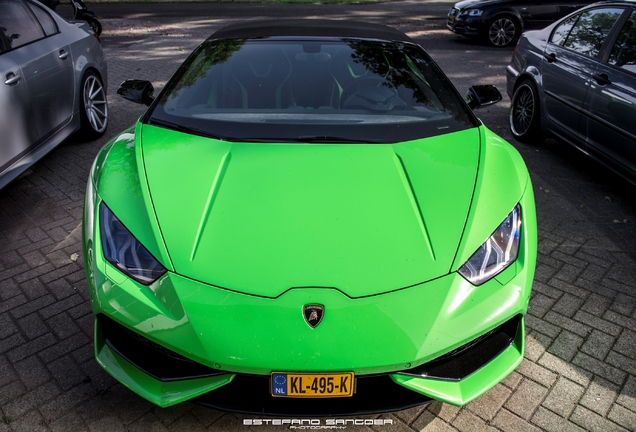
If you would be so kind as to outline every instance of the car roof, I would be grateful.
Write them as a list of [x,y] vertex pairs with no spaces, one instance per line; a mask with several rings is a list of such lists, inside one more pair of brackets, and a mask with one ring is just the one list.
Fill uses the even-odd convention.
[[359,21],[315,19],[291,19],[287,20],[273,20],[251,21],[230,25],[219,30],[211,35],[209,39],[232,38],[246,39],[266,37],[326,37],[347,38],[378,39],[390,41],[398,41],[414,43],[412,39],[396,29],[383,25]]
[[612,6],[614,5],[619,6],[623,6],[632,7],[636,6],[636,0],[605,0],[607,1],[602,1],[594,3],[591,3],[585,6],[587,8],[591,7],[604,6]]

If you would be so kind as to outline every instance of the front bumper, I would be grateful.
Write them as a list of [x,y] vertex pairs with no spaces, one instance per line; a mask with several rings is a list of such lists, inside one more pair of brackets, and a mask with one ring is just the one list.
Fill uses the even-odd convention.
[[516,83],[520,75],[520,73],[512,64],[508,64],[506,68],[506,89],[508,97],[512,100]]
[[[517,262],[495,278],[478,287],[472,286],[456,273],[422,284],[377,296],[353,299],[332,288],[308,288],[292,289],[275,299],[246,295],[207,285],[169,272],[150,286],[143,286],[126,277],[102,258],[99,233],[95,231],[86,249],[89,290],[96,318],[95,347],[97,361],[110,374],[133,391],[152,402],[163,407],[190,400],[220,409],[255,413],[328,415],[393,411],[425,403],[434,398],[457,406],[468,403],[498,383],[522,361],[524,346],[523,316],[528,306],[533,266],[524,265],[529,251],[522,251]],[[352,371],[356,374],[357,390],[354,397],[319,401],[274,398],[269,395],[269,376],[272,371],[305,372],[333,372]],[[303,320],[302,305],[317,302],[325,306],[325,315],[319,327],[311,328]]]
[[196,403],[222,410],[256,414],[330,416],[350,414],[366,414],[399,410],[427,403],[436,398],[459,406],[477,396],[508,375],[523,358],[524,325],[522,315],[517,316],[483,336],[435,360],[414,368],[387,374],[361,375],[356,378],[354,396],[349,398],[313,399],[273,398],[270,394],[270,379],[268,375],[231,374],[192,361],[153,342],[100,314],[96,319],[95,334],[97,361],[111,374],[129,388],[157,405],[167,406],[189,399]]
[[[256,414],[329,416],[347,414],[364,414],[397,410],[430,402],[431,398],[395,384],[389,374],[358,377],[355,382],[355,392],[352,397],[307,399],[285,398],[275,398],[270,395],[270,376],[228,373],[194,363],[200,376],[187,376],[193,371],[193,363],[185,358],[175,361],[176,353],[169,354],[167,350],[147,340],[146,343],[129,344],[127,339],[131,338],[139,342],[140,336],[130,336],[131,331],[102,316],[96,322],[97,361],[126,386],[157,405],[166,406],[189,399],[193,402],[221,410]],[[175,380],[157,377],[156,373],[168,365],[173,366],[170,375],[183,374],[183,378]]]
[[485,23],[481,17],[478,18],[462,16],[458,16],[461,12],[457,11],[455,16],[450,13],[447,18],[447,29],[457,34],[470,37],[475,37],[485,34]]

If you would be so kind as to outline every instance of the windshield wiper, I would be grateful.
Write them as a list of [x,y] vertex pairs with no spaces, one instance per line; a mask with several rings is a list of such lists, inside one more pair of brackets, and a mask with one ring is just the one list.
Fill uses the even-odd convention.
[[294,140],[298,142],[317,143],[346,143],[369,144],[379,144],[379,141],[355,139],[347,137],[332,136],[324,135],[325,136],[317,135],[311,135],[307,136],[299,136]]
[[192,134],[214,139],[228,141],[236,141],[232,139],[215,135],[201,129],[185,126],[181,124],[164,120],[151,118],[148,122],[148,124],[164,127],[181,132]]
[[322,143],[345,144],[349,143],[356,144],[381,144],[382,142],[378,141],[364,140],[335,136],[313,135],[309,135],[305,136],[276,138],[243,138],[238,141],[242,142],[265,143]]
[[262,143],[290,142],[301,143],[339,143],[344,144],[348,143],[361,144],[380,144],[380,141],[364,140],[355,139],[347,137],[332,136],[326,135],[310,135],[294,137],[276,138],[255,138],[227,137],[211,134],[204,130],[161,119],[150,118],[148,124],[164,127],[181,132],[198,135],[209,138],[231,142]]

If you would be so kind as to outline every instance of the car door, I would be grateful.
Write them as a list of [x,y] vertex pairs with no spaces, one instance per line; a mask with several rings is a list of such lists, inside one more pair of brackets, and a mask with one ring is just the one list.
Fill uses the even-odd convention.
[[586,103],[585,127],[583,129],[587,137],[587,145],[591,151],[602,154],[632,173],[636,173],[636,10],[632,10],[617,36],[616,40],[608,51],[607,62],[599,63],[590,82]]
[[546,118],[555,126],[550,128],[557,136],[579,145],[585,139],[581,137],[581,115],[590,79],[595,72],[602,46],[614,24],[625,8],[615,7],[600,7],[594,9],[590,9],[566,19],[555,28],[545,49],[542,67],[542,78],[545,95],[544,105]]
[[4,172],[31,148],[38,140],[29,91],[24,74],[21,69],[19,63],[13,56],[13,48],[21,38],[23,41],[34,40],[40,37],[40,33],[29,33],[29,29],[18,32],[16,28],[10,25],[11,19],[19,13],[22,6],[12,1],[1,0],[0,5],[0,76],[2,80],[0,84],[0,105],[2,113],[0,120],[0,174]]
[[580,0],[536,0],[521,3],[520,12],[525,22],[525,29],[537,29],[545,27],[548,25],[583,6],[585,3]]
[[26,83],[19,65],[13,58],[10,52],[0,52],[0,76],[3,80],[0,84],[0,105],[2,112],[0,116],[0,168],[0,174],[5,171],[38,140],[38,137],[33,118],[32,108]]
[[20,66],[25,81],[27,85],[32,106],[33,118],[40,141],[44,141],[56,131],[69,122],[73,114],[74,90],[74,81],[73,61],[69,45],[52,18],[43,8],[33,3],[20,0],[0,0],[7,10],[3,11],[0,25],[6,28],[5,32],[11,39],[11,55]]

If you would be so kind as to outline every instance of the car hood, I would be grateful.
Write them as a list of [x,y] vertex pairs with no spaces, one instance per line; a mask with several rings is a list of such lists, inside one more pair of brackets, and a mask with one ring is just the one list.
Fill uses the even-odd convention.
[[297,287],[329,287],[338,289],[350,297],[362,297],[400,289],[437,278],[449,273],[463,232],[474,190],[479,160],[479,128],[401,144],[276,144],[230,143],[168,130],[144,124],[141,131],[144,167],[157,221],[175,272],[196,280],[235,291],[272,298]]

